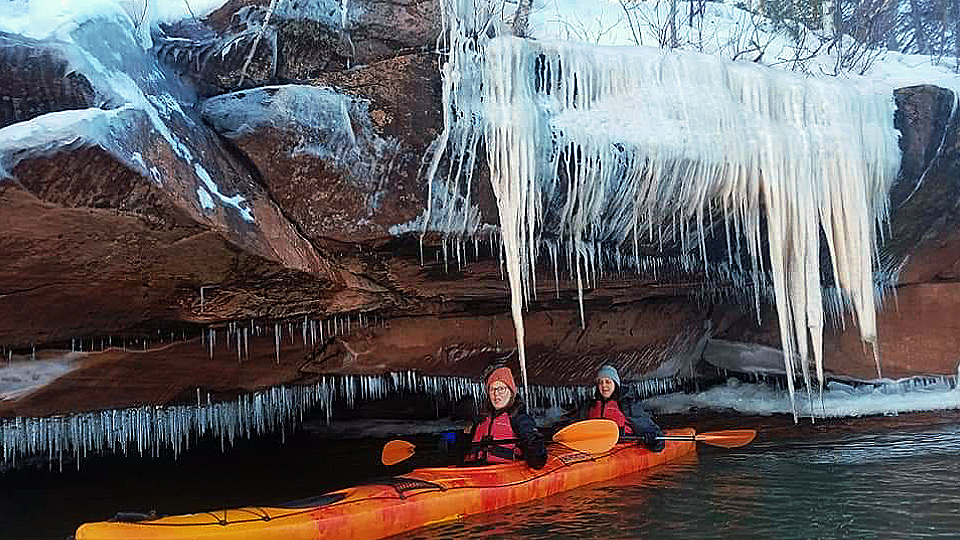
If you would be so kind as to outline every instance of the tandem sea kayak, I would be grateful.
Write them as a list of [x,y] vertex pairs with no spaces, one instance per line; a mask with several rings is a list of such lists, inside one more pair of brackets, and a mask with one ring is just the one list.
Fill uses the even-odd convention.
[[421,468],[400,476],[331,492],[307,501],[280,507],[248,507],[134,521],[114,521],[87,523],[80,526],[75,535],[76,540],[257,539],[313,540],[322,539],[351,540],[378,539],[435,523],[452,520],[551,495],[591,483],[603,481],[659,465],[695,451],[694,429],[668,430],[667,437],[684,437],[688,440],[667,440],[662,452],[652,452],[635,443],[618,444],[608,451],[598,454],[583,453],[556,444],[550,445],[547,464],[540,470],[532,470],[522,462],[476,467]]

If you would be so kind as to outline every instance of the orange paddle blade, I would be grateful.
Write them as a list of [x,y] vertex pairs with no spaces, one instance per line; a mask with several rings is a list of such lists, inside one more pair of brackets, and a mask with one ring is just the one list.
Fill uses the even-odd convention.
[[381,456],[381,460],[384,465],[390,466],[403,461],[412,456],[415,452],[415,445],[406,441],[400,440],[391,440],[384,445]]
[[607,419],[591,419],[573,423],[558,431],[553,437],[553,441],[576,451],[591,454],[600,454],[608,451],[618,443],[620,433],[618,425],[614,421]]
[[756,430],[748,429],[742,430],[730,430],[700,433],[695,436],[696,441],[719,447],[730,448],[742,447],[751,442],[757,434]]

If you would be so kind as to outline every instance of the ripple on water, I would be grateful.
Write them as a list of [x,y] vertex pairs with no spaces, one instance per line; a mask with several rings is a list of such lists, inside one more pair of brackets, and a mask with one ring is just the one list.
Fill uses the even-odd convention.
[[474,539],[493,537],[521,539],[613,539],[648,538],[657,540],[733,538],[740,539],[907,539],[960,538],[960,459],[960,426],[938,426],[932,430],[893,431],[885,433],[821,433],[812,439],[767,441],[734,451],[702,447],[696,456],[655,469],[486,514],[414,531],[400,538],[411,539],[445,538]]

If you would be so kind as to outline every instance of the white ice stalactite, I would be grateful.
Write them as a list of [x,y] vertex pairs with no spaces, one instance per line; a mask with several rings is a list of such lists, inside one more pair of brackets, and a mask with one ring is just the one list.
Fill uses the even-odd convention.
[[[523,378],[527,387],[522,311],[535,294],[534,267],[543,233],[557,237],[577,282],[582,311],[583,288],[593,286],[602,275],[600,267],[607,250],[630,249],[639,272],[641,245],[677,246],[681,267],[702,269],[708,264],[706,240],[714,221],[723,219],[730,267],[739,263],[741,250],[748,256],[757,313],[764,284],[771,281],[792,400],[795,376],[811,391],[811,362],[822,385],[823,298],[820,267],[820,234],[825,234],[835,283],[859,327],[863,341],[876,345],[873,265],[877,224],[886,218],[887,193],[899,167],[900,153],[893,124],[894,96],[864,80],[840,82],[808,79],[749,63],[738,63],[696,53],[638,47],[621,48],[487,36],[487,23],[474,3],[447,3],[444,18],[448,61],[442,66],[445,125],[426,179],[432,186],[439,156],[448,151],[453,164],[466,160],[465,146],[454,142],[481,125],[493,189],[498,203],[502,244]],[[455,187],[462,181],[448,174],[447,183]]]
[[[441,66],[443,91],[442,115],[444,119],[442,132],[426,152],[421,171],[428,184],[427,206],[421,223],[420,258],[424,263],[423,238],[428,231],[441,230],[454,237],[475,234],[480,224],[479,211],[470,204],[470,189],[482,128],[478,107],[481,90],[481,74],[478,68],[482,61],[480,43],[482,36],[494,22],[494,13],[489,6],[485,9],[465,0],[440,0],[451,4],[441,10],[443,30],[438,38],[438,48],[461,47],[459,54],[453,55]],[[450,17],[450,13],[463,13],[463,16]],[[447,156],[446,171],[441,169]]]
[[279,366],[280,362],[280,347],[282,328],[280,323],[274,323],[274,336],[275,350],[276,362]]
[[216,330],[213,328],[208,328],[208,337],[207,342],[209,350],[209,355],[211,359],[213,358],[215,346],[216,336]]

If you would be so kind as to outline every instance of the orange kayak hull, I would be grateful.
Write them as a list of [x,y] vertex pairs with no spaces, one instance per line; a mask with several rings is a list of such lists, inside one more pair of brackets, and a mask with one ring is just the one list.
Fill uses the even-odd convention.
[[481,513],[570,490],[591,483],[604,481],[661,464],[695,451],[694,429],[668,430],[670,436],[689,436],[691,441],[668,441],[662,452],[652,452],[635,444],[620,444],[607,453],[596,455],[582,454],[554,444],[550,449],[546,467],[534,471],[521,462],[480,467],[450,467],[418,469],[399,477],[331,492],[318,498],[315,505],[300,508],[252,507],[167,517],[139,522],[99,522],[83,524],[76,532],[75,540],[166,540],[187,539],[236,540],[281,538],[287,540],[375,540],[428,525]]

